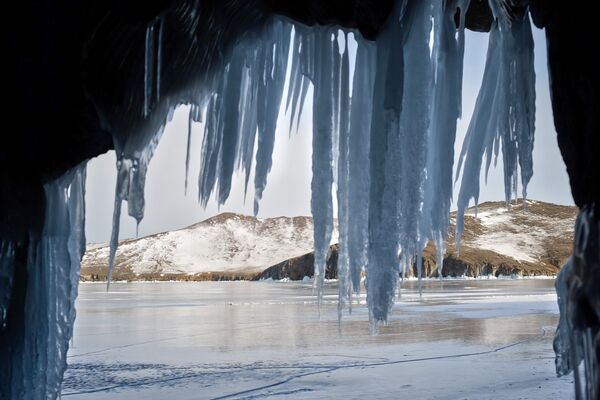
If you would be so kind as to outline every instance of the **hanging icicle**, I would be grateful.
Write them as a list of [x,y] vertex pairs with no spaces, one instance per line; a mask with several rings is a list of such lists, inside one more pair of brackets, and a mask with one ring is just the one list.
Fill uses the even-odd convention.
[[399,273],[398,251],[399,237],[398,204],[400,184],[400,136],[399,127],[402,108],[404,77],[404,55],[402,49],[404,32],[401,22],[406,2],[397,2],[396,7],[377,41],[370,139],[370,175],[368,235],[368,265],[366,269],[367,279],[365,283],[371,328],[376,330],[379,323],[386,323],[389,312],[393,304]]
[[457,204],[456,245],[459,247],[464,221],[463,214],[472,198],[477,205],[479,194],[479,183],[481,166],[484,155],[486,159],[486,176],[493,156],[497,154],[501,142],[504,167],[505,199],[508,206],[516,186],[518,169],[520,165],[524,199],[527,193],[527,186],[532,175],[532,157],[535,122],[535,76],[533,60],[533,41],[528,12],[510,19],[506,17],[501,0],[494,0],[489,3],[496,18],[491,29],[485,70],[482,84],[460,156],[457,175],[462,171],[462,180]]
[[340,74],[340,85],[338,147],[337,180],[337,195],[339,236],[338,259],[338,284],[339,288],[338,317],[340,320],[346,299],[351,300],[352,287],[349,278],[349,255],[348,242],[349,218],[348,214],[349,208],[348,196],[350,183],[349,178],[349,145],[350,123],[350,93],[349,70],[350,66],[348,46],[348,35],[344,34],[344,48],[342,56]]
[[318,295],[318,303],[322,303],[322,295],[326,261],[330,243],[333,226],[333,210],[332,197],[333,169],[332,150],[334,137],[335,121],[337,114],[335,96],[337,72],[339,53],[334,44],[336,31],[328,28],[324,28],[316,30],[315,39],[314,75],[312,81],[314,86],[313,109],[312,167],[313,175],[311,185],[311,211],[313,216],[315,249],[314,266],[315,285]]
[[411,259],[417,258],[417,274],[421,281],[421,265],[419,261],[422,251],[426,244],[428,233],[421,225],[422,220],[426,171],[427,149],[432,95],[432,67],[430,45],[433,11],[431,1],[408,2],[402,22],[406,37],[403,47],[404,55],[404,78],[402,111],[400,123],[399,161],[401,165],[400,190],[399,196],[400,246],[402,253]]
[[277,20],[271,26],[272,32],[268,35],[268,39],[263,47],[264,55],[264,69],[261,73],[262,81],[258,88],[257,105],[258,144],[256,156],[255,179],[254,177],[255,189],[254,216],[258,214],[260,200],[267,183],[267,176],[271,168],[277,121],[280,106],[285,82],[291,30],[290,24]]
[[348,183],[348,197],[347,228],[349,281],[352,292],[359,293],[361,273],[367,266],[369,200],[369,157],[372,104],[375,73],[376,48],[373,44],[357,36],[357,50],[352,89],[350,117],[350,129],[348,143]]
[[[433,75],[433,89],[431,101],[431,120],[429,130],[427,162],[423,217],[421,223],[421,240],[420,247],[427,245],[427,240],[433,240],[436,247],[436,260],[438,276],[442,278],[443,261],[448,236],[450,208],[453,194],[452,177],[457,121],[461,114],[461,103],[464,45],[465,16],[470,0],[453,0],[441,3],[434,2],[434,37],[432,53]],[[460,26],[456,26],[455,19],[458,11]]]

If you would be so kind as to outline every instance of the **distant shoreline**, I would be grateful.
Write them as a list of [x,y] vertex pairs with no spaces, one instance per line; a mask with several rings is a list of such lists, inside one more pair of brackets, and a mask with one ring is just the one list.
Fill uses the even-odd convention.
[[[254,282],[307,283],[311,283],[315,280],[311,278],[299,280],[292,280],[287,278],[279,279],[262,279],[258,280],[250,279],[235,279],[231,278],[225,279],[199,279],[192,277],[187,278],[182,277],[175,279],[143,279],[113,279],[110,283],[164,283],[199,282]],[[464,281],[471,280],[476,281],[499,280],[555,280],[557,275],[543,275],[521,276],[499,275],[501,276],[489,276],[469,277],[465,276],[457,277],[443,277],[441,281]],[[100,280],[80,279],[80,283],[107,283],[106,279]],[[435,282],[441,280],[438,278],[423,277],[421,281],[428,282]],[[418,278],[415,277],[405,278],[405,281],[412,282],[417,282]],[[326,282],[337,282],[339,279],[326,279]]]

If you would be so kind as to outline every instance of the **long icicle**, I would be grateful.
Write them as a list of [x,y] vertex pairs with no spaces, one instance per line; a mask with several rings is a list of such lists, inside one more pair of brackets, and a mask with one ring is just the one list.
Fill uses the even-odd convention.
[[314,87],[313,110],[313,136],[312,141],[313,153],[312,157],[311,210],[313,216],[315,253],[314,260],[314,275],[319,307],[322,302],[326,262],[332,233],[333,221],[332,188],[333,181],[332,160],[332,149],[335,111],[334,106],[335,86],[333,81],[335,74],[334,48],[332,39],[333,31],[327,28],[317,29],[315,44],[315,67],[313,82]]
[[[442,4],[434,3],[434,42],[432,54],[433,70],[433,88],[427,159],[427,174],[422,225],[422,238],[421,247],[427,244],[427,240],[434,240],[436,248],[436,261],[438,277],[442,280],[443,262],[448,235],[450,208],[452,197],[452,172],[454,160],[454,144],[456,136],[457,120],[460,116],[461,103],[464,43],[465,15],[470,0],[452,0]],[[460,26],[456,27],[455,17],[458,11]]]
[[258,87],[258,147],[256,155],[254,216],[258,214],[260,201],[267,182],[267,176],[272,166],[272,153],[274,148],[276,125],[284,87],[286,74],[290,41],[291,27],[282,21],[275,21],[272,27],[273,31],[272,38],[272,46],[267,42],[264,55],[263,84]]
[[403,13],[405,2],[397,2],[393,12],[377,42],[376,67],[373,96],[370,138],[370,175],[368,237],[368,261],[366,286],[371,328],[376,332],[380,323],[387,323],[388,314],[391,309],[396,290],[399,271],[398,252],[399,227],[398,222],[398,192],[400,184],[399,135],[399,120],[402,108],[404,77],[404,56],[401,48],[403,41],[403,32],[400,18]]
[[405,61],[402,114],[400,120],[400,139],[401,187],[399,195],[400,203],[399,217],[400,223],[400,244],[402,252],[412,259],[417,255],[417,272],[420,292],[422,287],[422,267],[419,262],[421,253],[427,241],[422,238],[428,236],[428,232],[423,232],[422,221],[426,170],[428,135],[429,129],[432,80],[432,67],[429,43],[432,26],[432,1],[408,2],[402,21],[406,37],[403,48]]
[[367,263],[369,200],[369,169],[364,166],[369,165],[370,134],[373,91],[375,76],[375,68],[376,50],[374,44],[357,36],[357,49],[352,88],[348,159],[348,179],[351,183],[348,188],[348,255],[350,284],[352,292],[356,293],[360,292],[360,283],[361,273]]
[[344,49],[341,62],[340,94],[339,107],[338,159],[337,188],[338,214],[339,237],[338,258],[338,284],[339,288],[338,305],[338,320],[341,320],[342,312],[347,298],[350,299],[351,292],[351,287],[349,279],[348,221],[348,211],[349,207],[348,188],[350,184],[348,171],[349,135],[350,100],[349,85],[349,64],[348,37],[346,33],[344,36]]

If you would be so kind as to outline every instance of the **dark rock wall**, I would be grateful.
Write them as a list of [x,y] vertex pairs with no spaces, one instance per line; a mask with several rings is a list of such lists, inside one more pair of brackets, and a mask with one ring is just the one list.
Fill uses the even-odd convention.
[[[476,278],[490,276],[513,276],[528,277],[557,275],[559,267],[545,263],[533,264],[520,262],[487,250],[474,250],[466,248],[467,257],[459,257],[451,252],[444,259],[444,265],[442,271],[442,277],[469,277]],[[314,254],[313,252],[287,260],[270,267],[255,276],[252,280],[269,279],[281,280],[279,279],[302,280],[305,276],[314,277]],[[338,244],[330,246],[327,260],[326,279],[337,279]],[[429,278],[439,278],[434,252],[425,255],[422,260],[422,276]],[[417,276],[417,265],[414,261],[412,270],[407,272],[407,276]]]
[[590,9],[590,3],[581,1],[567,2],[556,0],[531,0],[531,17],[537,26],[545,29],[548,49],[548,64],[554,123],[556,128],[559,147],[568,172],[573,198],[579,209],[589,204],[595,211],[595,219],[600,215],[600,43],[597,30],[598,21],[596,15]]
[[[298,280],[302,280],[305,276],[314,277],[314,253],[312,252],[282,262],[275,265],[256,275],[253,280],[269,279],[269,278],[277,280],[283,279]],[[330,246],[326,262],[326,266],[325,279],[337,279],[338,244],[335,244]]]

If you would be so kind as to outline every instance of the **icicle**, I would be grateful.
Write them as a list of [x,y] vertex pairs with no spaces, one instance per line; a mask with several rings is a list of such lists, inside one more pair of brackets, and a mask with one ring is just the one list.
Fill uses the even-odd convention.
[[302,90],[300,95],[299,104],[299,109],[297,115],[297,124],[296,129],[298,130],[305,102],[309,87],[309,82],[307,78],[303,78]]
[[216,182],[217,166],[221,137],[219,130],[219,116],[216,110],[220,109],[220,98],[217,94],[213,94],[210,99],[207,108],[204,135],[202,146],[200,171],[198,184],[199,188],[199,200],[203,207],[206,207]]
[[130,160],[124,159],[116,161],[117,171],[117,175],[112,225],[109,254],[109,261],[107,279],[107,292],[110,288],[110,285],[117,252],[120,226],[121,209],[122,201],[127,198],[129,173],[130,167]]
[[332,69],[333,73],[333,126],[332,147],[333,179],[334,183],[337,183],[338,168],[337,164],[339,156],[340,112],[340,107],[341,67],[341,58],[338,40],[338,31],[333,31],[331,39],[333,46],[333,65]]
[[[439,279],[442,279],[443,261],[448,234],[450,209],[452,197],[452,171],[454,159],[454,146],[457,122],[461,112],[462,77],[463,69],[465,16],[470,0],[453,0],[443,3],[433,2],[434,30],[434,40],[432,53],[433,73],[433,92],[431,102],[431,119],[427,149],[427,177],[425,186],[424,207],[421,225],[421,247],[425,246],[428,240],[434,240],[436,248],[436,261]],[[460,27],[456,28],[455,17],[458,8]]]
[[274,146],[276,125],[280,105],[285,82],[289,49],[289,42],[291,27],[282,21],[274,21],[270,38],[264,48],[263,60],[264,64],[262,84],[259,85],[257,98],[258,146],[256,155],[254,216],[258,214],[259,202],[266,186],[267,176],[272,164],[272,154]]
[[348,188],[348,255],[350,284],[352,292],[358,293],[360,289],[360,279],[361,271],[367,266],[367,258],[369,203],[369,134],[371,126],[371,117],[373,93],[373,87],[375,80],[375,46],[358,36],[352,91],[350,122],[350,132],[348,142],[348,181],[353,183]]
[[301,34],[300,59],[300,70],[303,77],[302,82],[302,86],[298,101],[294,101],[294,110],[298,107],[297,118],[297,125],[296,129],[298,129],[305,102],[309,87],[309,81],[314,79],[315,33],[312,31],[307,32],[304,30],[296,29],[300,36]]
[[[270,169],[275,137],[276,124],[284,86],[291,31],[291,24],[281,20],[272,20],[256,38],[247,38],[238,43],[233,49],[223,73],[217,76],[214,92],[207,98],[206,120],[202,145],[200,174],[198,178],[199,192],[199,199],[202,205],[206,206],[213,192],[217,189],[219,204],[223,204],[229,196],[233,172],[237,169],[245,172],[244,196],[246,196],[257,134],[258,132],[258,148],[256,154],[255,179],[255,213],[258,213],[258,204],[266,185],[267,175]],[[257,41],[258,45],[252,43],[253,39]]]
[[372,329],[376,331],[379,323],[386,323],[388,314],[393,304],[399,272],[398,249],[399,226],[398,219],[398,204],[400,181],[399,119],[402,108],[404,77],[404,57],[401,48],[403,41],[403,33],[400,21],[405,2],[398,2],[386,26],[378,39],[377,46],[370,140],[370,175],[368,237],[368,261],[366,286],[370,320]]
[[332,234],[333,223],[332,186],[333,182],[332,159],[332,147],[335,111],[334,106],[335,88],[334,79],[336,75],[335,68],[335,51],[332,39],[332,30],[327,28],[316,29],[315,52],[315,66],[313,82],[314,88],[313,109],[312,168],[311,197],[311,210],[313,218],[315,255],[314,260],[314,274],[319,306],[321,304],[326,261]]
[[337,190],[338,212],[339,241],[338,258],[338,284],[339,288],[338,307],[338,320],[341,320],[342,313],[346,300],[350,303],[351,299],[352,289],[349,279],[349,270],[348,227],[349,219],[348,215],[349,205],[349,167],[348,163],[349,153],[349,135],[350,131],[349,120],[350,115],[349,70],[348,37],[346,33],[345,38],[345,44],[341,62],[341,66],[339,110],[339,124],[338,143],[339,147],[338,154],[338,171]]
[[[120,132],[113,132],[113,139],[117,156],[117,182],[115,190],[115,197],[113,215],[113,223],[110,241],[107,290],[109,290],[119,241],[119,229],[121,213],[121,205],[123,201],[127,201],[127,213],[136,220],[136,235],[140,223],[144,216],[144,189],[148,167],[162,134],[164,126],[160,126],[157,131],[142,132],[134,132],[127,136],[123,137]],[[162,59],[162,40],[163,22],[162,17],[159,22],[158,42],[158,49],[155,55],[155,30],[156,20],[150,22],[146,28],[144,47],[144,104],[143,115],[147,119],[152,108],[153,86],[156,85],[156,101],[159,101],[160,76],[155,77],[155,71],[160,75]]]
[[148,166],[164,130],[163,125],[154,134],[138,135],[133,135],[123,143],[119,136],[113,135],[117,156],[116,166],[117,170],[117,176],[114,205],[109,257],[107,290],[109,290],[118,244],[121,209],[122,202],[127,200],[128,208],[128,215],[134,218],[138,226],[144,216],[145,202],[144,196],[145,180]]
[[222,94],[221,108],[219,111],[220,122],[219,123],[219,132],[222,137],[220,145],[218,163],[218,181],[219,185],[218,196],[218,202],[220,205],[225,203],[229,195],[231,187],[231,183],[237,152],[239,142],[238,138],[240,134],[239,121],[238,115],[243,111],[240,106],[240,96],[242,87],[243,73],[244,54],[238,51],[234,53],[224,79],[225,85]]
[[442,281],[443,277],[444,256],[446,248],[446,238],[445,234],[441,231],[437,231],[437,237],[435,238],[436,254],[436,264],[438,276],[440,281]]
[[191,150],[191,138],[192,132],[193,122],[202,122],[202,113],[201,106],[197,104],[191,104],[190,106],[188,118],[188,130],[186,150],[185,173],[185,193],[187,193],[187,188],[189,172],[189,165]]
[[184,195],[187,195],[188,179],[189,172],[190,150],[192,130],[192,126],[193,118],[195,110],[196,105],[191,105],[190,108],[188,118],[188,122],[187,143],[186,147],[185,170],[184,193]]
[[289,79],[288,92],[286,102],[286,106],[285,110],[287,114],[291,102],[292,95],[295,90],[295,86],[299,85],[299,77],[301,77],[299,57],[301,46],[301,40],[299,35],[295,28],[292,29],[293,36],[292,53],[290,74]]
[[423,284],[422,277],[422,265],[423,267],[422,260],[422,252],[419,251],[416,255],[416,267],[417,271],[418,283],[419,296],[421,299],[422,295]]
[[286,113],[290,106],[292,106],[290,119],[289,132],[291,133],[298,102],[301,91],[304,84],[304,77],[301,70],[300,54],[302,50],[302,31],[297,28],[294,28],[294,38],[292,50],[291,69],[289,80],[288,93],[286,104]]
[[469,126],[459,161],[457,177],[462,168],[462,180],[457,205],[456,244],[458,249],[464,222],[463,214],[471,198],[477,200],[479,192],[479,172],[484,154],[487,159],[486,166],[486,174],[493,153],[497,153],[498,142],[502,140],[502,148],[504,168],[505,196],[508,205],[512,196],[513,187],[520,165],[523,193],[525,197],[528,183],[532,175],[532,158],[535,117],[535,78],[533,62],[533,42],[530,22],[527,11],[510,19],[504,17],[503,4],[501,0],[494,0],[489,3],[496,18],[491,28],[487,58],[482,85],[476,102],[473,118]]
[[[422,1],[418,2],[408,2],[402,22],[406,37],[403,48],[404,54],[404,90],[402,110],[400,121],[400,153],[399,160],[401,164],[400,193],[400,246],[409,258],[420,254],[427,243],[429,232],[421,226],[422,222],[426,171],[428,137],[430,121],[430,106],[432,99],[432,66],[429,42],[431,35],[432,5],[431,1]],[[417,266],[418,272],[421,266]]]
[[244,199],[245,201],[252,164],[252,158],[254,155],[254,148],[256,139],[257,125],[257,105],[258,83],[252,79],[251,70],[247,68],[245,72],[243,86],[245,90],[245,94],[243,95],[244,103],[242,118],[240,125],[241,129],[240,140],[239,166],[245,171],[244,190]]

